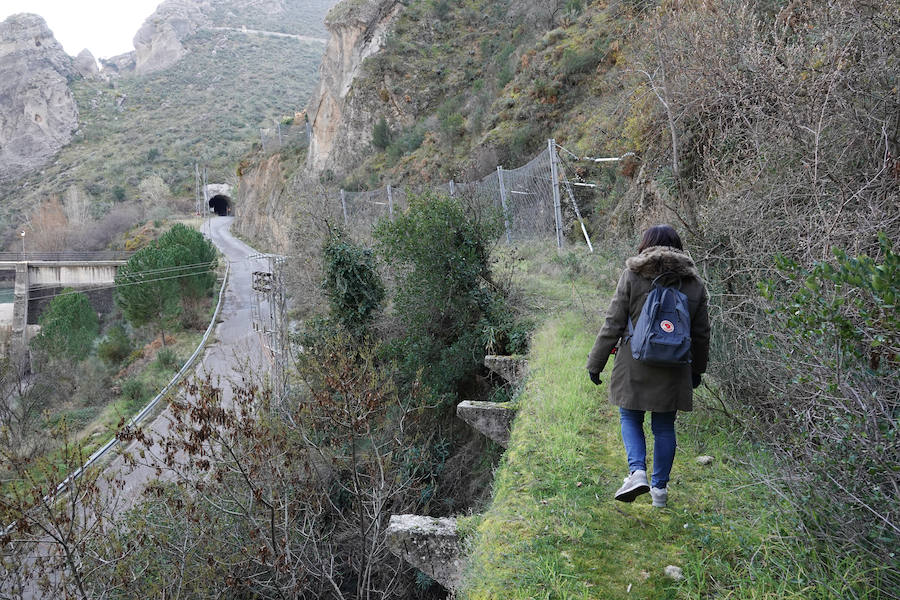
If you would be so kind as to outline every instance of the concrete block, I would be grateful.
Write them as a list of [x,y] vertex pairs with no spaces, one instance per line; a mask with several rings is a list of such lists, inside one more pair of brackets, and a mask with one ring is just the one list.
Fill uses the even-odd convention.
[[404,514],[391,516],[386,533],[386,541],[390,551],[411,565],[429,576],[450,591],[456,591],[460,586],[464,569],[463,554],[457,530],[456,518],[435,518],[417,515]]
[[484,363],[487,368],[498,375],[511,384],[516,386],[522,383],[527,375],[528,366],[528,362],[526,358],[519,356],[486,355],[484,359]]
[[510,428],[516,413],[514,406],[510,403],[501,403],[477,401],[464,401],[457,405],[457,416],[483,434],[504,447],[508,447]]

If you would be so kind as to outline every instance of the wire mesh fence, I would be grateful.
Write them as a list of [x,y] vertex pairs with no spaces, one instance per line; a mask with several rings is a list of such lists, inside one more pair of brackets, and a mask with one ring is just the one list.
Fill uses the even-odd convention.
[[287,146],[307,146],[310,138],[309,123],[294,123],[289,125],[276,124],[275,126],[267,128],[260,128],[260,141],[263,152],[268,152],[275,151]]
[[[352,236],[361,239],[368,239],[375,224],[382,218],[393,219],[407,208],[407,195],[422,193],[429,189],[438,193],[464,198],[468,206],[475,210],[492,210],[503,220],[505,241],[510,244],[533,239],[555,239],[559,248],[567,243],[563,231],[567,229],[566,221],[582,220],[573,194],[567,194],[566,181],[558,169],[558,158],[555,141],[548,140],[548,147],[523,166],[513,169],[505,169],[500,166],[492,173],[472,182],[451,182],[429,186],[386,187],[368,191],[352,192],[341,190],[339,199],[344,224]],[[586,230],[582,227],[587,241]]]

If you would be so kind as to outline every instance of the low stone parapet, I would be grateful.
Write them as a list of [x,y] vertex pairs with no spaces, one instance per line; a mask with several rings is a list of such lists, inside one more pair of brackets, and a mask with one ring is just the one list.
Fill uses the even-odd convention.
[[510,384],[517,386],[522,383],[527,375],[528,366],[528,362],[526,358],[522,356],[487,355],[484,359],[484,365],[493,372],[499,375]]
[[455,518],[436,518],[417,515],[392,515],[386,532],[387,545],[391,552],[430,577],[450,591],[456,591],[460,586],[464,569],[463,555],[457,530],[457,523]]
[[478,401],[464,401],[457,405],[456,413],[458,417],[489,438],[504,447],[508,447],[511,425],[516,413],[516,407],[510,402],[501,403]]

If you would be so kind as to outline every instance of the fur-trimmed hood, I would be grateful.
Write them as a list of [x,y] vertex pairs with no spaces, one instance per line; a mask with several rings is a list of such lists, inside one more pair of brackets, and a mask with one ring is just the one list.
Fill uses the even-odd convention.
[[626,267],[631,271],[644,278],[652,279],[664,273],[670,273],[679,277],[699,277],[699,273],[692,258],[682,251],[670,246],[653,246],[645,249],[638,255],[626,259]]

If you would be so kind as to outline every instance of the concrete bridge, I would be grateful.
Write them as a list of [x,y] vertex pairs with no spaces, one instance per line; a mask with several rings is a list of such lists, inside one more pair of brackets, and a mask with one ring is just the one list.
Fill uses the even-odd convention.
[[0,253],[0,284],[13,289],[12,302],[0,303],[0,336],[4,353],[8,352],[10,344],[26,344],[37,331],[37,324],[41,313],[52,298],[65,288],[73,288],[86,294],[97,312],[108,313],[112,308],[115,277],[119,267],[125,264],[133,252],[65,252],[60,253]]

